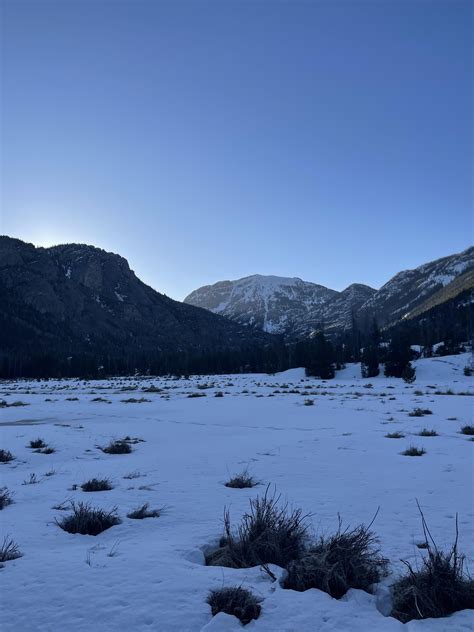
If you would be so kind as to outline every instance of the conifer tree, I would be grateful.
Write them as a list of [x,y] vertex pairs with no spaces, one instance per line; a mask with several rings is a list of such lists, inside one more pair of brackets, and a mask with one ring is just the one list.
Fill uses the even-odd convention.
[[368,337],[361,356],[361,367],[362,377],[367,378],[378,376],[380,371],[379,368],[380,356],[379,352],[380,338],[380,332],[376,321],[374,317],[368,336]]
[[306,367],[308,375],[312,375],[324,379],[333,379],[335,375],[334,361],[335,363],[335,354],[333,346],[330,341],[328,341],[323,331],[321,329],[314,337],[311,342]]
[[402,377],[404,371],[410,364],[411,357],[412,355],[408,336],[402,332],[393,332],[393,333],[387,353],[384,372],[386,377]]

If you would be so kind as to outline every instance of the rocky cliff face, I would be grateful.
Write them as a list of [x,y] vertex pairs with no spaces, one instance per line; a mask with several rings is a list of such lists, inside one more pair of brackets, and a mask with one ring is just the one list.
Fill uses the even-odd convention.
[[3,324],[3,332],[0,336],[3,349],[23,350],[32,345],[46,353],[69,354],[88,352],[119,355],[138,354],[221,352],[234,351],[244,348],[258,348],[272,341],[263,332],[253,331],[207,311],[175,301],[155,291],[140,281],[123,258],[91,246],[73,244],[48,248],[39,248],[10,237],[0,237],[0,317]]
[[357,315],[359,310],[364,303],[377,292],[367,285],[359,284],[352,284],[340,293],[336,293],[327,304],[311,311],[295,330],[295,334],[299,337],[303,337],[309,335],[314,331],[322,324],[328,333],[336,332],[351,328],[353,320]]

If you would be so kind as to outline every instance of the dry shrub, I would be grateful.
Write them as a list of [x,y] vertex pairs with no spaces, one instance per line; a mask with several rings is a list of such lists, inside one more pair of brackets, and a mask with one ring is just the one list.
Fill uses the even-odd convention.
[[310,547],[301,559],[292,561],[287,568],[287,575],[283,584],[284,588],[303,591],[313,588],[321,590],[339,600],[350,588],[354,588],[369,591],[372,584],[377,583],[386,574],[388,561],[380,555],[379,540],[370,529],[373,521],[368,526],[360,525],[350,530],[348,528],[343,531],[340,519],[337,533],[329,537],[321,537],[317,543]]
[[304,522],[308,516],[302,514],[302,509],[294,509],[290,510],[287,503],[280,505],[280,495],[269,494],[269,485],[263,496],[250,500],[250,511],[243,516],[241,522],[235,531],[231,527],[229,511],[225,509],[224,516],[224,536],[221,541],[221,546],[207,557],[207,565],[246,568],[269,563],[284,567],[292,560],[300,557],[304,549],[307,537],[307,526]]
[[447,552],[438,550],[429,530],[423,513],[418,503],[421,516],[425,540],[424,544],[427,554],[423,560],[420,568],[414,569],[410,563],[402,560],[408,569],[406,574],[397,581],[392,587],[393,604],[392,615],[404,623],[414,619],[440,618],[465,609],[474,609],[474,581],[464,569],[464,556],[458,552],[458,519],[456,514],[456,534],[454,544]]
[[240,620],[243,625],[248,624],[251,620],[258,619],[261,612],[260,600],[249,591],[237,586],[233,586],[211,591],[207,598],[207,602],[211,607],[213,617],[220,612],[235,616]]

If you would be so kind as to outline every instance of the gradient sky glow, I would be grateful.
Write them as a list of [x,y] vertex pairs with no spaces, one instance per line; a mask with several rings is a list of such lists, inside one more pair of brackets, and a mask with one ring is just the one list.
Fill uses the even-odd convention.
[[358,281],[378,287],[396,272],[466,248],[473,243],[472,206],[472,2],[455,0],[297,1],[176,1],[2,0],[2,232],[43,246],[67,242],[89,243],[124,255],[141,279],[178,300],[200,285],[257,273],[299,277],[338,289]]

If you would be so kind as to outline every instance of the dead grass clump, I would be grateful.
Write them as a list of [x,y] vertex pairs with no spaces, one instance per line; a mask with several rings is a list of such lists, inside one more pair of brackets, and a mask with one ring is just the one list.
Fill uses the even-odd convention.
[[40,438],[36,439],[29,442],[29,447],[32,449],[39,450],[47,447],[47,444]]
[[120,524],[121,521],[116,512],[116,507],[109,511],[98,508],[92,508],[89,504],[80,502],[78,503],[71,502],[72,514],[63,517],[59,520],[56,519],[56,523],[60,528],[69,533],[95,536],[115,525]]
[[225,483],[225,487],[242,489],[247,488],[252,488],[258,485],[260,483],[254,477],[249,474],[248,470],[245,470],[238,474],[237,474],[230,479]]
[[0,490],[0,510],[2,510],[7,506],[13,503],[12,494],[8,489],[7,487],[1,487]]
[[234,586],[211,591],[207,598],[207,602],[210,606],[213,617],[220,612],[235,616],[245,625],[251,621],[258,618],[261,612],[260,599],[256,597],[249,591],[239,586]]
[[401,453],[402,455],[407,456],[416,457],[424,455],[426,452],[424,448],[418,448],[415,446],[409,446],[406,450]]
[[415,408],[415,409],[407,414],[411,417],[421,417],[423,416],[432,414],[432,411],[429,409]]
[[14,458],[13,454],[9,451],[8,450],[0,449],[0,462],[3,463],[7,463],[13,460]]
[[144,503],[142,506],[127,514],[127,517],[133,519],[158,518],[161,514],[164,508],[153,510],[148,510],[149,503]]
[[307,537],[307,526],[304,520],[308,517],[303,515],[301,509],[290,510],[287,503],[280,505],[280,495],[270,494],[268,486],[264,495],[250,500],[250,511],[243,516],[240,524],[235,531],[231,527],[229,511],[225,509],[224,518],[224,536],[221,541],[221,546],[207,557],[207,565],[224,566],[234,568],[246,568],[271,563],[284,567],[292,560],[299,558],[303,552]]
[[0,563],[2,563],[16,559],[22,556],[17,544],[10,538],[6,536],[0,549]]
[[105,478],[106,479],[100,479],[94,478],[87,481],[81,485],[81,489],[85,492],[93,492],[108,491],[114,489],[109,479]]
[[131,444],[127,441],[122,439],[123,440],[119,440],[111,441],[107,446],[99,448],[105,453],[110,454],[128,454],[132,452]]
[[454,544],[449,551],[439,551],[432,537],[423,514],[418,505],[421,514],[427,554],[424,558],[420,568],[414,569],[409,562],[403,561],[407,568],[407,573],[392,586],[393,607],[391,615],[404,623],[414,619],[424,619],[445,617],[457,611],[467,609],[474,609],[474,581],[464,570],[464,556],[458,552],[458,521],[456,515],[456,535]]
[[350,588],[354,588],[369,591],[372,585],[380,581],[387,571],[388,561],[380,555],[380,551],[378,547],[379,540],[370,529],[372,523],[368,526],[360,525],[353,529],[342,530],[340,521],[337,533],[329,537],[323,537],[304,554],[301,559],[290,562],[287,568],[287,575],[283,584],[284,588],[300,591],[316,588],[325,592],[337,599],[341,598]]
[[397,431],[392,433],[388,433],[384,436],[387,438],[394,439],[398,439],[403,438],[406,436],[401,432]]

